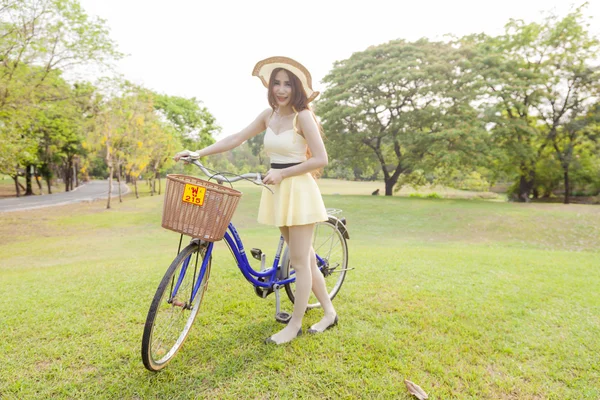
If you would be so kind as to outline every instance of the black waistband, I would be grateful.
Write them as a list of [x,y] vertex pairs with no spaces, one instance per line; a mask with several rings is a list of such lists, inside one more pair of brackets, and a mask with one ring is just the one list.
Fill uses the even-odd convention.
[[271,163],[270,165],[272,169],[282,169],[290,167],[301,164],[300,162],[296,163]]

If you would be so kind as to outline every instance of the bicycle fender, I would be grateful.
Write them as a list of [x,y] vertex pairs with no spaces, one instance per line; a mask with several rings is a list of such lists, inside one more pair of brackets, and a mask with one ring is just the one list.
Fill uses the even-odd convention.
[[346,226],[344,222],[336,217],[332,215],[328,216],[328,221],[338,228],[337,229],[341,232],[345,239],[349,240],[349,234]]

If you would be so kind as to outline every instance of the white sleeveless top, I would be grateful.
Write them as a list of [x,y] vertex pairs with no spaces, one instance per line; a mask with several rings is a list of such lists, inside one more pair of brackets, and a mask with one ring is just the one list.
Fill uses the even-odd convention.
[[296,163],[306,161],[307,143],[304,137],[296,133],[294,129],[286,130],[277,134],[269,127],[267,127],[264,139],[264,148],[267,154],[270,158],[270,163]]

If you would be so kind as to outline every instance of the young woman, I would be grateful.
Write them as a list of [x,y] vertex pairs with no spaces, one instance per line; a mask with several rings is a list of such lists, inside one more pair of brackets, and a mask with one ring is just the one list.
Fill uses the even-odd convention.
[[296,286],[294,308],[291,319],[285,328],[265,340],[269,343],[281,344],[291,341],[302,333],[302,321],[308,302],[311,289],[324,309],[324,317],[309,329],[309,333],[321,332],[337,324],[337,314],[328,295],[323,276],[317,268],[312,241],[315,222],[327,220],[326,210],[318,187],[311,173],[327,165],[328,159],[319,126],[308,104],[320,94],[312,90],[311,76],[307,69],[299,63],[287,57],[273,57],[257,62],[252,76],[258,76],[268,90],[268,100],[270,108],[265,110],[246,128],[196,152],[184,151],[177,154],[175,159],[185,156],[202,157],[231,150],[265,130],[264,147],[270,158],[271,167],[262,182],[272,186],[273,194],[264,188],[261,199],[258,218],[260,223],[278,226],[289,248],[291,265],[295,268]]

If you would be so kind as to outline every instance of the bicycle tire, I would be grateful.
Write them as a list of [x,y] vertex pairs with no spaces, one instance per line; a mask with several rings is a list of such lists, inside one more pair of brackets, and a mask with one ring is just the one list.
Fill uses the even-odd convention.
[[[173,261],[160,282],[149,309],[142,338],[142,359],[145,367],[151,371],[158,371],[165,367],[174,357],[183,345],[189,333],[201,305],[208,282],[212,259],[208,260],[207,266],[196,296],[190,304],[189,303],[194,284],[198,279],[206,251],[205,247],[196,243],[191,243],[182,250]],[[182,278],[178,291],[174,296],[171,292],[176,286],[176,279]],[[186,272],[182,276],[181,271],[187,259]]]
[[[338,293],[345,279],[348,266],[348,248],[346,238],[339,226],[342,223],[336,219],[329,220],[315,224],[315,231],[313,237],[313,247],[318,256],[324,259],[326,265],[318,266],[324,276],[329,297],[332,301]],[[286,278],[290,276],[292,267],[289,261],[289,251],[286,246],[282,259],[282,275]],[[286,294],[292,303],[294,302],[295,283],[290,283],[285,285]],[[317,308],[321,306],[313,293],[311,293],[307,309]]]

